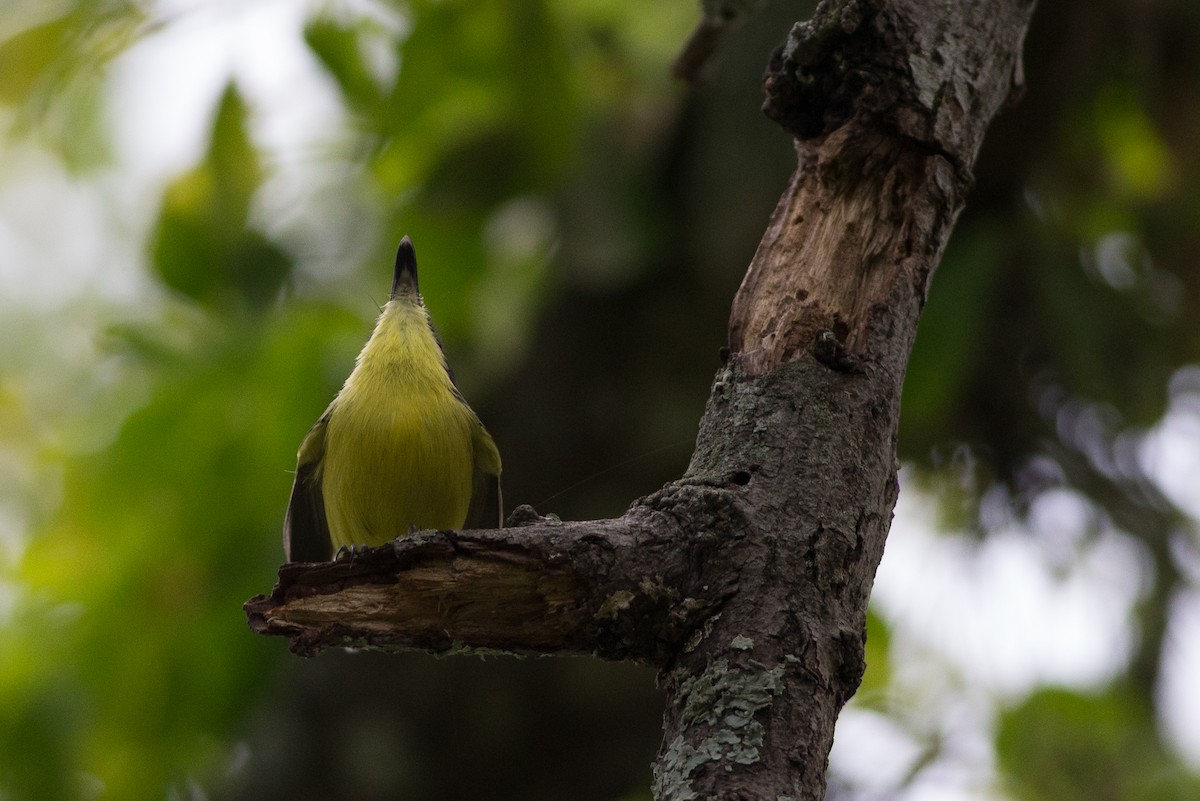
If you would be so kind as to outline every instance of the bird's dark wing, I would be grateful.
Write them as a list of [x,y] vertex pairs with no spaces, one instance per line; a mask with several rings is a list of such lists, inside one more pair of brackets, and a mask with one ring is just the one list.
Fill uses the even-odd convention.
[[500,456],[492,438],[477,419],[474,440],[473,491],[464,528],[500,528],[503,524],[503,504],[500,484],[501,466]]
[[287,562],[310,562],[327,561],[332,558],[332,543],[325,512],[321,482],[322,462],[325,450],[326,427],[334,407],[331,405],[304,438],[299,450],[297,468],[284,524],[284,546]]
[[477,467],[474,471],[473,480],[473,492],[464,528],[470,529],[481,528],[501,528],[503,520],[503,507],[499,476],[485,472]]

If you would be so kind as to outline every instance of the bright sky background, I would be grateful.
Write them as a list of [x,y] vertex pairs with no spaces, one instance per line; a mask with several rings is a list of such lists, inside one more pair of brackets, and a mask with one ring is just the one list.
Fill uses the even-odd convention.
[[[315,221],[303,216],[323,180],[314,153],[336,140],[344,119],[334,91],[303,45],[299,32],[308,7],[293,0],[162,1],[162,15],[179,19],[121,56],[111,75],[118,160],[98,182],[72,179],[53,159],[29,146],[0,152],[0,307],[52,309],[88,295],[129,309],[159,297],[145,275],[141,247],[163,183],[199,158],[217,95],[232,75],[254,109],[255,139],[268,150],[273,177],[259,209],[266,226],[280,220],[310,230],[314,242],[345,220]],[[894,626],[896,680],[923,704],[907,711],[913,725],[951,736],[945,758],[903,797],[916,801],[998,798],[989,733],[999,703],[1017,702],[1040,682],[1087,688],[1101,685],[1122,669],[1132,636],[1129,610],[1143,588],[1144,558],[1130,539],[1111,529],[1084,543],[1089,514],[1085,500],[1069,491],[1048,492],[1033,509],[1041,535],[1010,524],[980,545],[938,531],[931,503],[901,474],[902,493],[874,595],[877,610]],[[1189,368],[1175,378],[1171,411],[1144,439],[1140,457],[1170,497],[1200,520],[1200,368]],[[1194,766],[1200,763],[1200,592],[1180,595],[1168,643],[1166,725]],[[882,790],[907,771],[918,752],[914,739],[890,719],[853,706],[842,717],[832,759],[836,768]],[[402,21],[378,11],[384,24],[402,27]],[[1188,566],[1200,586],[1200,564]]]

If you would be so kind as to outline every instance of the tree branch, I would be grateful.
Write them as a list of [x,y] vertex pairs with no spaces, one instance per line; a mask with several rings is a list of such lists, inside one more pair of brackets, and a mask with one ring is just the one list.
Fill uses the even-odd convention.
[[854,360],[871,344],[871,310],[880,303],[900,303],[910,318],[874,331],[874,348],[899,346],[899,352],[880,361],[903,369],[930,279],[964,199],[974,161],[990,119],[1021,85],[1020,48],[1033,4],[1027,1],[987,2],[855,0],[820,4],[812,21],[795,25],[784,44],[773,54],[764,81],[764,111],[796,136],[800,164],[776,209],[733,304],[730,326],[731,349],[745,354],[749,372],[760,373],[803,352],[820,352],[816,342],[835,343]]
[[680,524],[695,515],[727,520],[739,514],[730,503],[729,489],[682,480],[640,501],[621,519],[567,523],[537,516],[530,506],[519,507],[503,530],[425,532],[330,563],[284,565],[272,594],[253,598],[244,606],[251,628],[259,633],[288,636],[296,653],[311,657],[323,648],[351,646],[393,651],[418,649],[440,654],[492,650],[521,654],[583,654],[663,666],[703,621],[716,612],[735,591],[736,577],[714,581],[696,565],[723,561],[721,537],[687,537]]

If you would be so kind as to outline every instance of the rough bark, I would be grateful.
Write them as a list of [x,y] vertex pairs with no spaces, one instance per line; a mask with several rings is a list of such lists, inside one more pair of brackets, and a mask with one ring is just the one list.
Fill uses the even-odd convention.
[[656,799],[821,799],[836,717],[862,678],[867,602],[897,495],[895,445],[902,379],[928,284],[964,198],[986,125],[1020,82],[1020,47],[1033,4],[1024,0],[861,0],[822,3],[811,22],[797,24],[773,57],[765,79],[766,111],[796,137],[799,163],[732,305],[729,362],[716,376],[688,473],[613,520],[564,523],[522,509],[506,530],[423,534],[333,564],[284,566],[272,595],[248,601],[246,611],[255,631],[288,636],[300,654],[338,645],[443,652],[490,649],[521,653],[584,653],[657,665],[667,693],[663,744],[655,770]]

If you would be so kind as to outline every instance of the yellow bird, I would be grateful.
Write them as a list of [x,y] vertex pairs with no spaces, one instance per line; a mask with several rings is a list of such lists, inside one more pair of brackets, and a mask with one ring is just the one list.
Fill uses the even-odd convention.
[[500,526],[502,511],[500,488],[501,460],[494,441],[458,390],[419,291],[415,251],[407,235],[398,246],[391,294],[345,385],[303,440],[283,530],[287,561],[327,561],[343,547],[379,545],[418,529],[452,529]]

